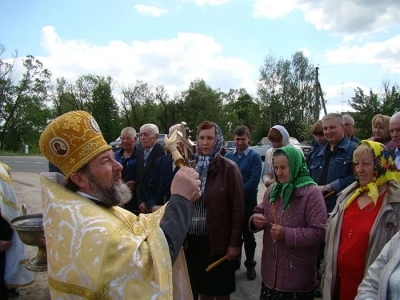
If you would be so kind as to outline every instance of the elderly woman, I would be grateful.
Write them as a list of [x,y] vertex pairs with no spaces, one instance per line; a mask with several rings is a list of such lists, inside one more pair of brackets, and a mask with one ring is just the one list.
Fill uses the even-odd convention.
[[302,151],[300,147],[293,145],[290,141],[290,137],[288,131],[283,126],[279,125],[274,125],[269,131],[268,136],[267,136],[271,143],[271,148],[267,150],[265,158],[263,171],[261,177],[262,175],[262,180],[265,186],[268,187],[272,184],[275,183],[274,172],[272,163],[273,151],[278,148],[285,146],[292,146],[298,148],[302,154]]
[[383,144],[387,147],[391,154],[392,155],[396,147],[392,140],[391,139],[389,127],[390,120],[390,116],[378,114],[373,117],[372,122],[372,128],[373,136],[369,139],[371,140],[382,143]]
[[354,299],[357,293],[357,289],[363,278],[365,271],[374,261],[384,246],[400,228],[400,186],[399,182],[400,174],[389,154],[388,150],[383,144],[371,141],[362,140],[353,153],[354,171],[357,181],[342,191],[328,221],[325,252],[325,267],[322,285],[324,299]]
[[[235,279],[235,263],[234,259],[238,256],[242,242],[242,234],[244,222],[244,198],[241,174],[236,164],[220,155],[222,144],[222,133],[218,125],[212,122],[206,121],[199,125],[197,139],[197,150],[198,158],[196,169],[200,176],[202,197],[194,203],[194,210],[187,237],[186,257],[193,294],[199,293],[201,300],[214,299],[229,299],[231,294],[236,290]],[[206,268],[213,263],[226,256],[226,260],[207,272]]]
[[319,246],[324,239],[327,213],[323,197],[316,184],[309,175],[304,156],[294,147],[287,146],[276,150],[273,154],[273,164],[276,181],[264,194],[263,202],[254,209],[254,213],[249,222],[250,229],[254,232],[264,230],[263,241],[263,251],[261,268],[262,284],[260,299],[314,299],[314,289],[317,283],[316,269]]

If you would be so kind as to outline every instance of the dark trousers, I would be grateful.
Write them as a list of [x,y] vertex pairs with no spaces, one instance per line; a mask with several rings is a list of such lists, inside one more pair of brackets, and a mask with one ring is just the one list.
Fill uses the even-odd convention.
[[8,298],[8,292],[7,288],[5,284],[4,278],[5,270],[5,259],[6,255],[5,252],[0,252],[0,299],[3,300],[7,300]]

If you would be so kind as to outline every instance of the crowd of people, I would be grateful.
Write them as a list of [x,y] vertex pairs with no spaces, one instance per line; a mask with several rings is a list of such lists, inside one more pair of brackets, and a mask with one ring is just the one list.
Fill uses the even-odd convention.
[[[195,137],[197,144],[195,153],[185,150],[185,143],[179,143],[176,147],[186,166],[176,160],[169,150],[158,143],[159,130],[155,124],[144,124],[139,128],[141,148],[137,147],[135,128],[127,127],[121,130],[121,149],[114,153],[104,139],[96,120],[85,111],[71,111],[51,121],[42,133],[39,143],[40,149],[56,172],[40,175],[44,207],[43,220],[47,253],[49,286],[52,299],[227,299],[236,291],[235,271],[241,267],[242,256],[248,280],[257,278],[255,267],[258,262],[261,267],[260,299],[313,299],[321,296],[325,299],[398,299],[400,295],[397,287],[400,276],[400,238],[398,232],[400,228],[400,112],[390,116],[376,115],[372,121],[373,137],[360,141],[355,135],[354,119],[349,115],[329,113],[311,127],[314,149],[306,158],[301,149],[291,144],[288,131],[282,125],[275,125],[267,133],[273,147],[267,151],[263,167],[260,155],[249,147],[251,134],[247,126],[237,126],[233,132],[236,148],[223,154],[223,134],[218,124],[207,120],[198,125]],[[5,265],[8,248],[15,243],[6,213],[7,200],[2,192],[1,211],[3,218],[0,240],[1,299],[7,299]],[[175,135],[186,140],[190,138],[181,124],[175,124],[169,129],[168,139]],[[257,245],[254,233],[263,231],[262,258],[256,262],[255,253]],[[260,178],[267,188],[261,202],[256,203]],[[10,183],[6,172],[0,172],[2,181]]]

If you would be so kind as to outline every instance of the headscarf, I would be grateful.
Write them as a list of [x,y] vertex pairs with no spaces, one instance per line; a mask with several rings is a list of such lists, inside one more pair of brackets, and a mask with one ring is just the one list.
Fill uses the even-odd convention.
[[[282,137],[282,147],[285,146],[294,146],[290,141],[290,136],[288,132],[283,125],[275,125],[270,129],[275,129],[279,131]],[[273,146],[272,142],[270,142],[271,146],[271,148],[267,150],[267,154],[266,156],[267,162],[269,167],[268,172],[272,174],[274,173],[274,171],[272,163],[272,159],[275,148],[273,148]]]
[[[220,152],[222,147],[223,141],[222,131],[219,126],[215,122],[210,122],[215,126],[216,132],[216,136],[215,143],[212,150],[208,155],[204,155],[201,151],[197,143],[196,149],[197,147],[198,159],[197,164],[195,169],[199,174],[199,178],[201,182],[200,189],[202,194],[204,193],[204,189],[207,178],[208,171],[210,163],[212,164]],[[197,141],[199,136],[200,129],[197,134]]]
[[[216,132],[216,136],[215,143],[211,151],[208,155],[204,155],[201,151],[197,143],[197,147],[198,159],[197,164],[195,169],[199,174],[199,178],[201,182],[200,189],[202,197],[194,203],[194,211],[189,226],[189,234],[196,235],[203,235],[207,234],[207,228],[206,211],[204,194],[205,184],[206,184],[209,167],[215,160],[221,151],[223,138],[221,129],[216,123],[210,122],[215,126]],[[199,135],[200,129],[197,134],[197,142]]]
[[[372,181],[365,186],[357,188],[356,190],[346,203],[343,209],[347,209],[354,200],[364,191],[368,191],[368,196],[370,196],[375,204],[376,204],[379,194],[377,187],[393,179],[400,182],[400,172],[397,167],[390,155],[389,150],[381,143],[368,140],[363,140],[356,146],[358,147],[362,144],[368,145],[371,150],[373,155],[374,165],[374,176]],[[359,184],[359,180],[356,175],[356,179]],[[354,155],[353,160],[354,162]]]
[[[282,146],[292,145],[289,138],[290,137],[288,131],[281,125],[274,125],[271,129],[273,128],[279,131],[282,136]],[[272,146],[272,141],[271,144]]]
[[290,177],[289,182],[285,183],[280,183],[278,177],[275,175],[276,182],[271,191],[270,196],[270,202],[272,203],[276,201],[277,195],[281,195],[280,196],[283,202],[283,210],[286,211],[286,209],[290,207],[291,197],[295,189],[301,187],[309,185],[317,185],[310,176],[304,157],[300,151],[300,150],[290,146],[284,146],[286,147],[279,148],[275,150],[274,155],[275,156],[280,153],[282,153],[287,157],[289,165]]

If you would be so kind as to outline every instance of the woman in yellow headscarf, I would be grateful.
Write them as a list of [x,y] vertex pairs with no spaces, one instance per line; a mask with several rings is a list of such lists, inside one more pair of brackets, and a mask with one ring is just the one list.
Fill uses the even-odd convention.
[[354,299],[357,293],[357,289],[363,278],[365,272],[374,261],[384,246],[400,228],[400,173],[391,157],[387,148],[381,143],[365,140],[358,144],[353,156],[354,170],[357,181],[342,191],[338,198],[336,206],[328,220],[328,226],[326,234],[325,263],[322,285],[323,299]]

